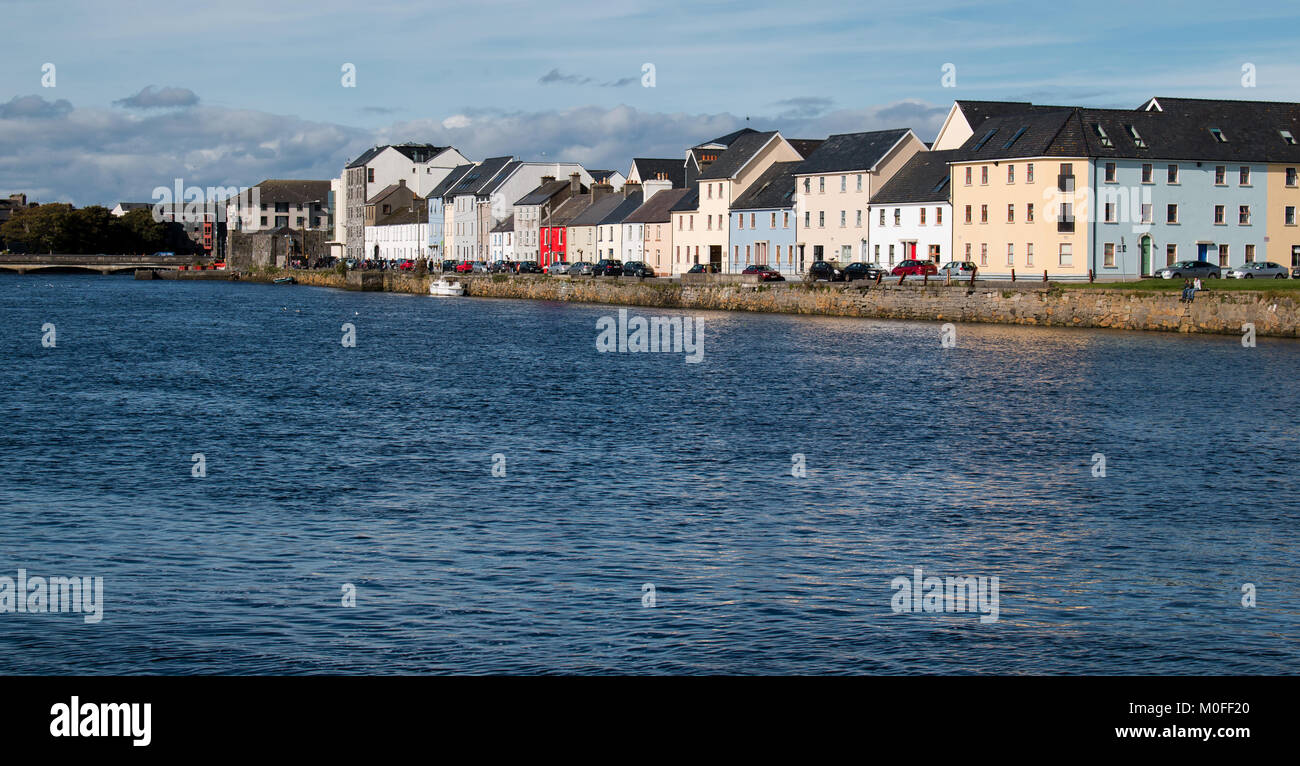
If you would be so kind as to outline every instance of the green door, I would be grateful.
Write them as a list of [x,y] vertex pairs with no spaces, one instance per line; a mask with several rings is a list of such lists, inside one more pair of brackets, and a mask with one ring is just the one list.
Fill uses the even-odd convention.
[[1151,264],[1151,240],[1149,236],[1144,236],[1141,241],[1141,276],[1149,275],[1152,273]]

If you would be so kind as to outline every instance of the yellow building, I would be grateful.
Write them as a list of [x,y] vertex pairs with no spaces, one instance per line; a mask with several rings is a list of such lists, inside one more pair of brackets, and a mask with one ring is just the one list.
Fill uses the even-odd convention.
[[1300,268],[1300,177],[1300,162],[1289,164],[1270,164],[1267,171],[1266,252],[1265,259],[1291,269]]

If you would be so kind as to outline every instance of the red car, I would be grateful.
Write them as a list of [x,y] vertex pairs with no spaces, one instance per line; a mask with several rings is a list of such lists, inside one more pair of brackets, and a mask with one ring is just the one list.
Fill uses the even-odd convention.
[[408,259],[401,262],[399,266],[399,270],[404,271],[413,271],[415,268],[415,264],[413,260]]
[[770,266],[766,265],[752,265],[745,268],[742,273],[746,275],[757,275],[760,281],[784,281],[784,277],[777,271]]
[[456,265],[455,269],[456,273],[468,273],[473,271],[473,264],[468,261],[462,261]]
[[938,270],[936,265],[932,261],[910,260],[905,260],[893,268],[891,274],[895,276],[908,275],[932,275],[937,274]]

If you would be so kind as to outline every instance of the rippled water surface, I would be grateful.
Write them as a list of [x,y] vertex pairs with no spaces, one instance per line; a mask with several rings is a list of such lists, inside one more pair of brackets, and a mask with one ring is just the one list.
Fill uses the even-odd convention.
[[[1268,339],[1247,350],[1234,338],[960,324],[957,348],[941,349],[939,324],[704,312],[705,361],[686,365],[681,354],[597,354],[596,320],[617,310],[603,306],[355,293],[312,288],[221,283],[137,282],[125,277],[1,274],[0,575],[103,576],[104,621],[86,625],[79,615],[0,613],[0,673],[255,674],[344,673],[1294,673],[1300,665],[1300,480],[1300,342]],[[933,576],[999,576],[1000,620],[983,625],[974,614],[894,614],[890,581],[918,567]],[[341,346],[343,322],[356,324],[356,348]],[[57,347],[41,347],[42,324],[55,324]],[[191,477],[192,454],[205,455],[207,477]],[[1254,583],[1258,606],[1242,607],[1242,584]],[[807,477],[791,476],[793,454],[806,455]],[[356,607],[341,606],[343,584],[356,585]],[[1106,476],[1093,477],[1093,453],[1105,455]],[[492,476],[494,453],[505,456],[505,477]],[[642,606],[644,583],[654,584],[655,607]]]

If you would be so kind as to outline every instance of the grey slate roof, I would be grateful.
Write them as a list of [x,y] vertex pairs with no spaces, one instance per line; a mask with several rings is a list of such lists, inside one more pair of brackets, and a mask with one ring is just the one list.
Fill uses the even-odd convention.
[[462,177],[476,166],[472,163],[468,163],[454,168],[430,193],[426,195],[425,199],[433,199],[445,196],[450,189],[460,181]]
[[645,202],[625,219],[625,223],[665,223],[670,220],[669,211],[683,197],[690,194],[692,190],[683,188],[676,188],[658,192]]
[[610,177],[615,173],[615,171],[603,169],[597,170],[588,169],[588,173],[592,178],[594,183],[598,183],[607,182]]
[[390,146],[415,162],[426,162],[450,148],[449,146],[436,146],[431,144],[415,143],[405,143],[401,144],[386,145],[371,147],[345,166],[349,168],[363,167],[372,159]]
[[491,228],[490,233],[513,232],[514,230],[514,218],[513,214],[508,216],[502,221]]
[[720,137],[698,144],[693,148],[697,148],[715,144],[729,147],[737,140],[743,136],[757,132],[754,129],[746,127]]
[[738,137],[725,152],[722,152],[718,159],[702,171],[697,180],[715,180],[731,178],[773,138],[779,134],[775,131],[759,132],[751,131]]
[[866,171],[872,169],[909,131],[904,128],[878,131],[831,135],[820,147],[807,156],[799,174]]
[[409,208],[404,206],[393,211],[388,215],[377,219],[374,225],[382,226],[421,223],[427,222],[425,210],[422,206],[417,206],[414,211]]
[[633,192],[625,197],[614,209],[597,223],[603,225],[620,224],[624,222],[627,217],[641,207],[643,195],[642,192]]
[[553,210],[549,218],[545,217],[540,219],[539,225],[543,227],[571,226],[573,219],[584,211],[592,202],[592,194],[582,194],[569,197]]
[[389,196],[393,193],[404,188],[410,190],[404,184],[398,183],[393,183],[378,192],[365,202],[368,204],[376,204],[383,199]]
[[904,204],[930,202],[948,202],[950,198],[949,178],[950,172],[949,162],[961,155],[958,150],[918,152],[891,178],[872,195],[870,204]]
[[802,158],[806,158],[814,151],[824,143],[825,139],[786,139],[792,145]]
[[260,203],[264,205],[276,203],[301,204],[309,202],[318,201],[323,205],[328,203],[331,181],[323,180],[267,179],[257,185]]
[[651,180],[662,174],[671,182],[674,188],[679,188],[685,185],[685,165],[682,159],[634,158],[632,164],[639,174],[642,181]]
[[480,196],[489,195],[497,190],[500,186],[506,182],[509,178],[523,163],[519,161],[512,160],[499,170],[494,177],[481,187],[478,193]]
[[488,158],[479,163],[461,178],[444,196],[456,197],[471,194],[482,195],[493,180],[506,166],[512,162],[512,157],[500,157]]
[[544,204],[556,194],[569,187],[570,180],[557,180],[550,182],[543,183],[515,202],[514,205],[539,205]]
[[615,210],[624,199],[619,195],[610,193],[603,196],[598,200],[589,204],[580,212],[573,216],[567,225],[574,226],[588,226],[600,224],[604,218]]
[[697,185],[687,190],[687,194],[683,195],[670,208],[670,212],[694,211],[698,210],[699,192],[699,187]]
[[795,180],[794,174],[803,163],[797,161],[774,163],[739,197],[731,205],[732,210],[741,210],[787,208],[794,204]]

